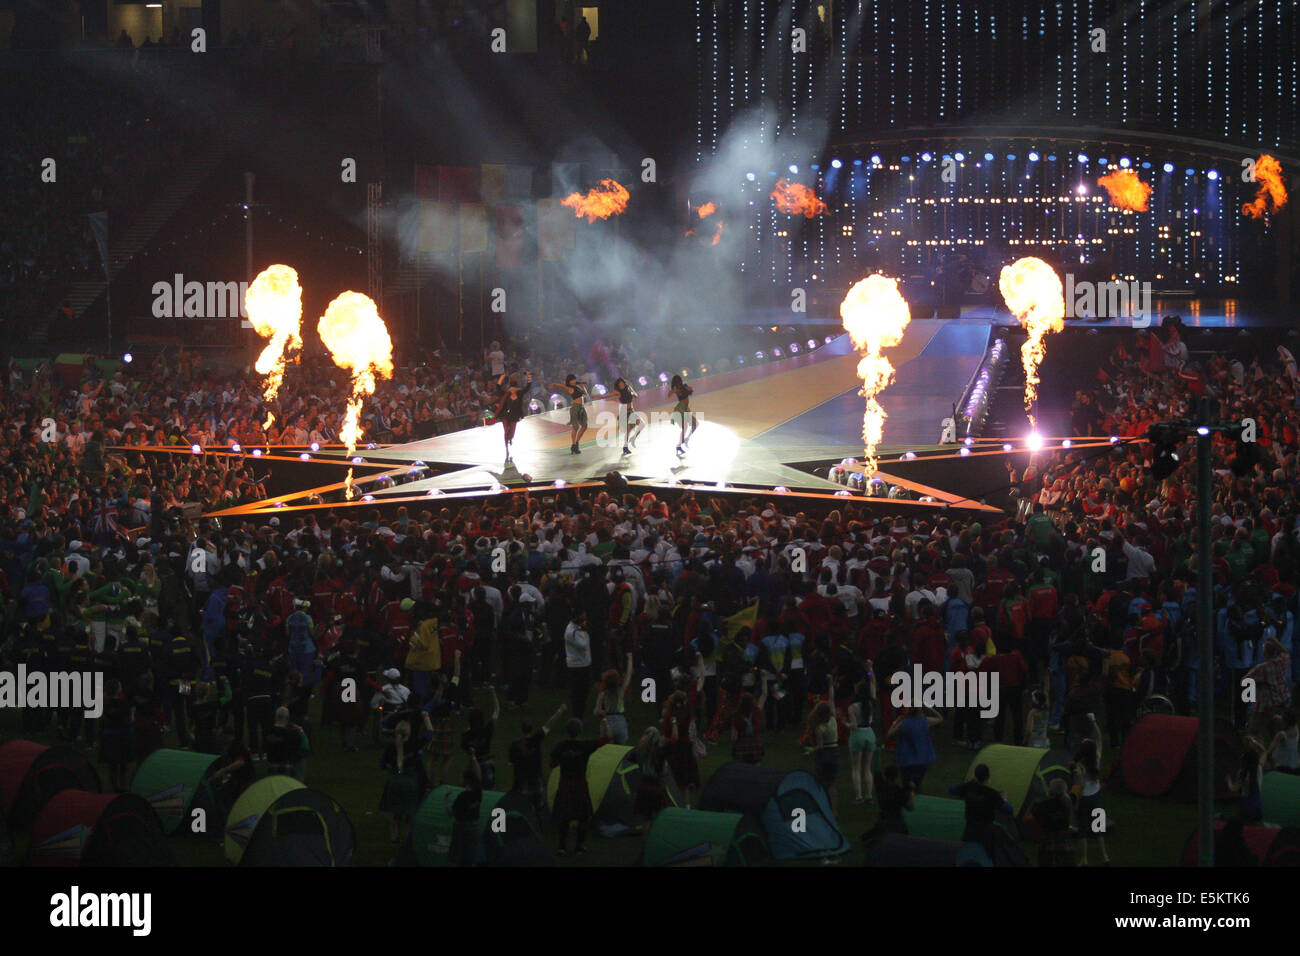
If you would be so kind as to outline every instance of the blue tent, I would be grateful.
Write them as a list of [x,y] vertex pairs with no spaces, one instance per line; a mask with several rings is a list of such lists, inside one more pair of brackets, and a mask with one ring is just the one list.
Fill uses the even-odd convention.
[[[837,824],[826,791],[813,776],[806,772],[764,767],[735,761],[723,765],[713,774],[701,797],[700,810],[742,814],[765,835],[774,860],[806,859],[839,855],[849,851],[850,846]],[[795,811],[803,811],[801,818]]]

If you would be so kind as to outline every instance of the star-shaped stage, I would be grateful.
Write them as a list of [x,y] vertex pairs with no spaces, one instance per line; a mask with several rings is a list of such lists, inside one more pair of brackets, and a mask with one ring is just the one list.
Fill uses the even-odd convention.
[[[843,480],[863,466],[855,463],[829,478],[833,466],[862,456],[861,430],[863,407],[856,370],[858,357],[846,335],[802,355],[694,379],[692,406],[700,422],[682,455],[675,452],[681,429],[669,417],[675,400],[664,386],[642,390],[635,405],[648,422],[626,456],[618,403],[612,396],[594,398],[588,405],[589,425],[578,454],[571,454],[567,407],[531,415],[518,424],[511,461],[506,460],[502,426],[477,427],[398,445],[366,445],[350,453],[342,447],[239,449],[271,464],[279,493],[261,502],[213,512],[211,516],[250,516],[317,508],[373,507],[604,484],[613,472],[636,490],[690,489],[709,493],[778,494],[809,499],[853,498],[889,512],[936,509],[1002,513],[1007,483],[1004,455],[1027,460],[1032,451],[1022,445],[1005,451],[1002,442],[979,442],[968,448],[934,444],[950,411],[979,367],[993,327],[990,321],[916,320],[889,357],[898,370],[895,381],[879,398],[888,413],[876,482],[861,486],[879,494],[892,487],[905,498],[880,497],[848,490]],[[1075,440],[1075,448],[1102,447],[1108,440]],[[186,448],[147,448],[150,453],[191,454]],[[299,490],[281,490],[297,474],[304,478]],[[229,448],[204,448],[203,454],[237,454]],[[352,495],[348,498],[345,477],[353,473]],[[1045,449],[1060,445],[1060,440],[1045,439]]]

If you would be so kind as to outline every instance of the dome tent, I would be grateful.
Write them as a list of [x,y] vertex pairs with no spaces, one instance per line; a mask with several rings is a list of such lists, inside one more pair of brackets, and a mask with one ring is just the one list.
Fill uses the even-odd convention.
[[[1111,774],[1131,792],[1147,797],[1168,796],[1181,800],[1195,801],[1197,797],[1197,741],[1199,722],[1196,717],[1149,714],[1137,721],[1129,731]],[[1216,720],[1214,735],[1214,767],[1236,768],[1240,762],[1241,746],[1239,734],[1228,721]],[[1230,799],[1233,795],[1226,783],[1225,775],[1216,773],[1216,799]]]
[[[607,744],[592,753],[588,761],[586,775],[593,811],[593,822],[596,826],[628,828],[636,824],[635,801],[641,778],[641,768],[631,757],[633,750],[631,746]],[[665,766],[662,778],[670,806],[681,806],[681,800],[670,769]],[[559,783],[559,771],[557,767],[549,776],[546,793],[547,807],[553,807]]]
[[131,793],[101,794],[69,789],[61,791],[47,801],[33,823],[28,858],[32,866],[164,866],[173,863],[160,822],[147,801]]
[[984,747],[976,754],[968,768],[966,779],[973,779],[975,768],[981,764],[987,765],[990,771],[989,786],[1006,794],[1022,837],[1036,840],[1038,828],[1031,815],[1034,806],[1047,796],[1048,788],[1052,780],[1058,778],[1070,781],[1069,754],[1062,750],[993,744]]
[[216,797],[208,783],[208,777],[219,760],[219,756],[180,750],[161,749],[153,752],[138,766],[131,783],[131,792],[147,800],[157,813],[166,834],[171,835],[179,828],[182,835],[189,835],[192,831],[189,826],[180,827],[183,821],[190,820],[190,810],[202,808],[213,821],[215,825],[224,819],[224,808],[218,808]]
[[764,862],[769,856],[765,840],[743,814],[669,808],[659,813],[647,833],[640,861],[644,866],[744,866]]
[[348,866],[352,864],[355,847],[355,830],[343,809],[328,795],[309,788],[292,777],[274,775],[260,779],[243,792],[230,811],[225,830],[225,851],[228,862],[251,866]]
[[[827,857],[847,853],[850,848],[836,821],[825,790],[812,775],[804,771],[792,771],[733,761],[725,764],[712,775],[701,796],[700,810],[740,813],[765,837],[774,859],[783,860]],[[791,826],[795,810],[805,811],[805,825],[800,831]]]
[[[480,811],[486,861],[489,866],[551,866],[555,862],[546,847],[539,822],[531,805],[517,794],[483,790]],[[451,805],[464,788],[444,785],[434,789],[420,805],[412,825],[411,842],[416,862],[423,866],[448,866],[453,824]],[[493,828],[494,812],[498,808],[504,812],[504,833]]]
[[98,772],[86,759],[69,747],[49,747],[32,741],[14,739],[0,745],[0,809],[13,829],[24,829],[32,824],[42,807],[55,794],[68,788],[97,793],[101,788]]

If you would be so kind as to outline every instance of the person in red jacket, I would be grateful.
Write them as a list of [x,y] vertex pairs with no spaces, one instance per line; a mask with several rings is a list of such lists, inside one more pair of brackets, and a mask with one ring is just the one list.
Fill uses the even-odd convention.
[[1003,649],[985,662],[990,672],[998,675],[998,712],[994,720],[994,734],[998,742],[1002,743],[1006,717],[1009,711],[1012,719],[1013,744],[1023,738],[1024,712],[1023,707],[1024,691],[1029,675],[1028,666],[1019,649]]

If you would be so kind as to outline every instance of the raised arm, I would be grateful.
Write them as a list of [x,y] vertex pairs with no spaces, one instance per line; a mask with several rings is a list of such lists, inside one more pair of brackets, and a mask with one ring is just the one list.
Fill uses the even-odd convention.
[[542,731],[544,735],[549,733],[554,722],[562,717],[568,706],[562,704],[547,720],[542,727]]

